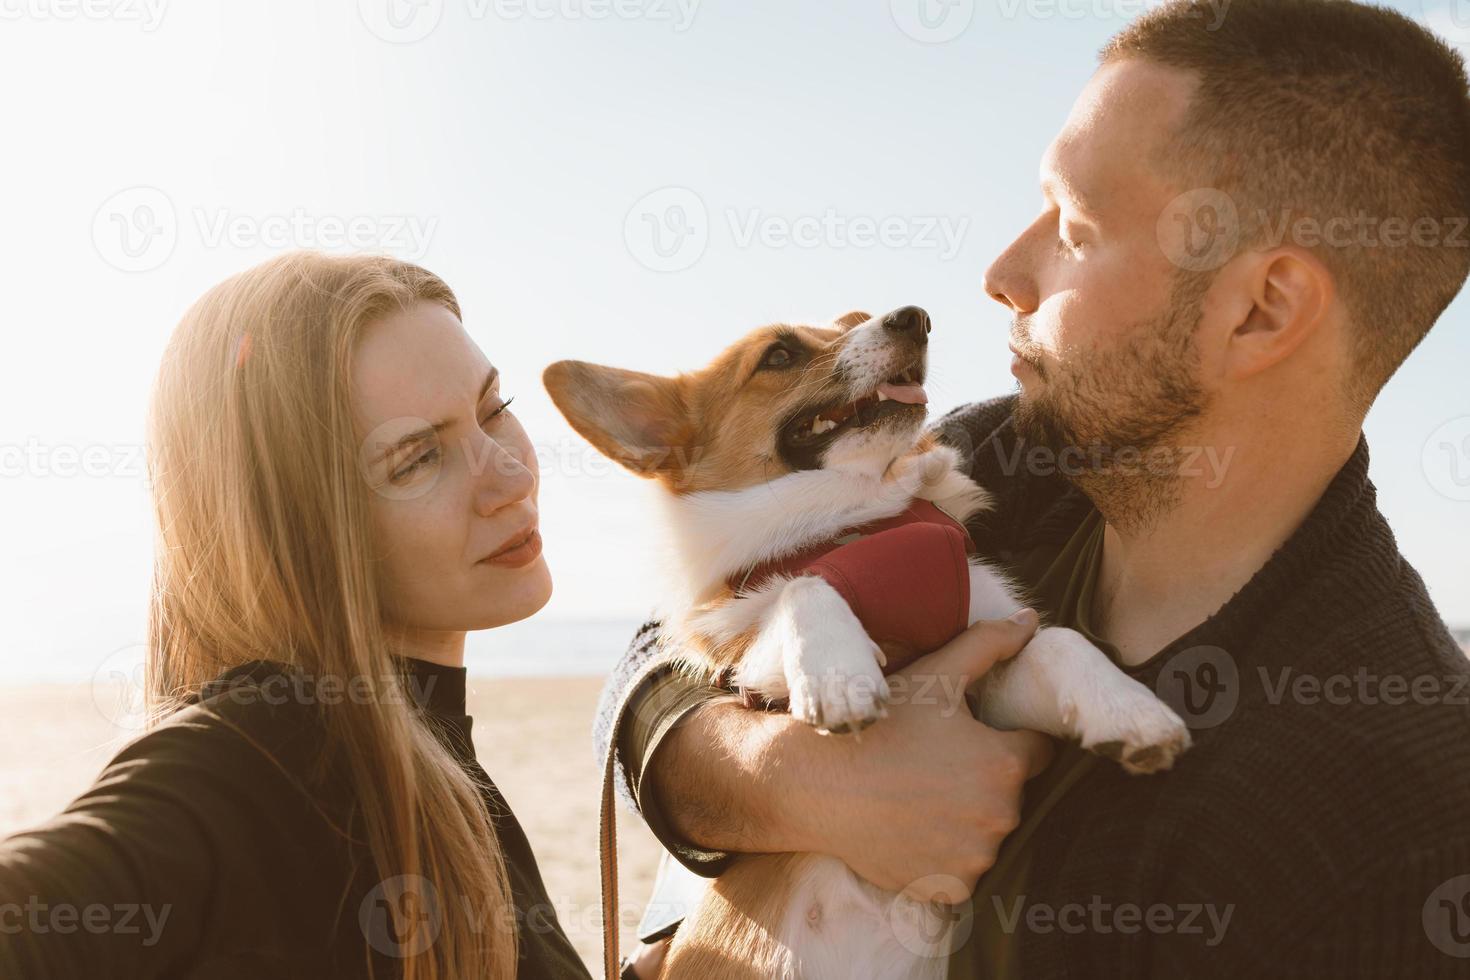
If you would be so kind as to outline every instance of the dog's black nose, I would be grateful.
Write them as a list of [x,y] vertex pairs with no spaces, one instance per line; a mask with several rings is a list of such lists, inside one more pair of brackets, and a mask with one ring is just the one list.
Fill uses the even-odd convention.
[[930,318],[925,310],[916,306],[906,306],[887,313],[883,318],[882,322],[885,329],[907,337],[916,343],[925,344],[931,328]]

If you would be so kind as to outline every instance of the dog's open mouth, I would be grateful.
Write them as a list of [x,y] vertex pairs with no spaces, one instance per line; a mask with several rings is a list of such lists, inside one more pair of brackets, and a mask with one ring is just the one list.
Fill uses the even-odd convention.
[[817,410],[796,416],[784,429],[787,438],[794,446],[806,446],[818,441],[831,440],[844,431],[869,427],[895,416],[910,414],[924,415],[927,395],[923,387],[924,367],[920,362],[882,382],[871,392],[853,401],[828,405]]

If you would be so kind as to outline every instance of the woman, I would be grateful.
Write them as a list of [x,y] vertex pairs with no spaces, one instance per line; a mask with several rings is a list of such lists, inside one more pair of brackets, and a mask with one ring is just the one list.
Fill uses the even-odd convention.
[[154,591],[148,630],[148,731],[119,752],[90,790],[50,823],[0,843],[0,905],[22,905],[21,928],[0,931],[0,977],[378,977],[431,978],[587,977],[558,922],[522,829],[474,756],[465,709],[464,633],[525,619],[546,604],[552,587],[537,533],[537,464],[496,371],[464,331],[455,297],[441,280],[417,266],[385,258],[295,253],[264,263],[213,288],[188,311],[167,347],[150,408],[148,459],[158,522]]

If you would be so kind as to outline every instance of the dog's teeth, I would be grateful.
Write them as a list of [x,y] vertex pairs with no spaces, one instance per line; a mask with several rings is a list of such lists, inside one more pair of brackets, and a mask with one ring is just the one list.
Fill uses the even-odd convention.
[[823,434],[837,427],[837,423],[829,420],[818,419],[813,422],[812,427],[813,434]]
[[880,392],[878,395],[878,400],[880,403],[889,400],[888,396]]

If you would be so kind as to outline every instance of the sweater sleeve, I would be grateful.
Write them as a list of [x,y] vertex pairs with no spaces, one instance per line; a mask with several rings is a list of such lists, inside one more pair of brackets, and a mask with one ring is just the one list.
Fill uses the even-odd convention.
[[175,975],[192,960],[208,914],[216,865],[214,842],[218,830],[201,822],[201,800],[215,780],[172,731],[145,736],[114,759],[86,792],[44,825],[13,835],[0,844],[0,976],[39,980],[76,977],[147,978]]
[[[629,687],[640,671],[657,657],[659,623],[649,622],[640,629],[604,687],[593,731],[599,769],[610,737],[617,740],[614,761],[615,790],[625,806],[637,813],[666,850],[688,869],[706,878],[719,874],[731,859],[728,853],[703,849],[675,833],[657,797],[643,789],[643,776],[668,733],[692,711],[713,700],[728,697],[728,693],[719,687],[700,683],[672,669],[651,671],[636,687]],[[625,697],[629,703],[615,732],[612,726],[619,704]]]

